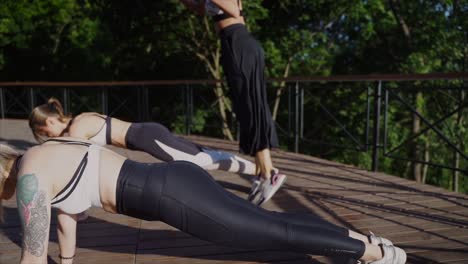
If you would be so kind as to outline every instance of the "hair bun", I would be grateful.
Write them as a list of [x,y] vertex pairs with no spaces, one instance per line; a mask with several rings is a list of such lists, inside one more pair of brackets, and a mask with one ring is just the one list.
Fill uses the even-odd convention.
[[47,104],[49,109],[52,111],[56,110],[56,105],[52,102],[48,102],[48,104]]

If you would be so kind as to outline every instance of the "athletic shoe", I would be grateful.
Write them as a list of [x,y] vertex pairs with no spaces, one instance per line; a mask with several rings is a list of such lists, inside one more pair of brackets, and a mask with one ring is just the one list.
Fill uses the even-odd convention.
[[368,238],[371,244],[376,245],[382,244],[391,246],[394,244],[389,240],[388,239],[378,236],[376,236],[373,232],[369,231],[370,235],[368,235]]
[[283,184],[287,178],[286,175],[275,172],[272,171],[272,175],[269,180],[262,180],[259,189],[261,190],[260,191],[257,195],[251,202],[259,206],[271,199],[271,198],[278,190]]
[[371,262],[368,263],[370,264],[405,264],[406,262],[407,257],[405,252],[403,249],[393,246],[381,244],[379,246],[381,247],[383,254],[383,258],[379,260]]
[[248,201],[253,201],[259,193],[260,191],[261,180],[259,176],[256,176],[252,182],[252,185],[251,190],[248,197]]

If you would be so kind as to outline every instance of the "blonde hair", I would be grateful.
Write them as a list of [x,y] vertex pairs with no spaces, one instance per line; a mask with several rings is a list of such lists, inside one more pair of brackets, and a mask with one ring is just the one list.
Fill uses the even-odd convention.
[[39,132],[39,127],[46,126],[46,122],[47,118],[52,117],[57,117],[61,122],[65,122],[67,118],[71,118],[71,115],[65,115],[62,105],[58,99],[51,97],[47,103],[36,107],[33,109],[29,116],[29,125],[36,140],[41,143],[45,141],[43,137]]
[[[20,154],[12,148],[6,145],[0,144],[0,195],[3,195],[6,181],[9,179],[6,175],[9,175],[12,169],[13,164],[14,166],[14,162],[20,155]],[[0,222],[3,222],[3,212],[2,199],[0,199]]]

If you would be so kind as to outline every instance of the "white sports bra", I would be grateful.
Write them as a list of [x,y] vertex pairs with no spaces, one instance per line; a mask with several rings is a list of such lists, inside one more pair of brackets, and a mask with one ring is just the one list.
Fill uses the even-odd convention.
[[[96,144],[101,146],[108,145],[112,144],[111,137],[111,120],[112,118],[108,116],[104,117],[96,114],[95,116],[99,117],[105,121],[97,133],[93,136],[89,138],[89,140]],[[70,125],[71,126],[72,122]]]
[[51,201],[51,205],[53,208],[57,208],[68,214],[78,214],[92,207],[97,207],[102,208],[99,190],[99,171],[100,153],[103,148],[99,146],[83,142],[55,139],[51,139],[47,141],[51,141],[61,142],[64,144],[79,145],[88,147],[88,151],[83,158],[70,181]]

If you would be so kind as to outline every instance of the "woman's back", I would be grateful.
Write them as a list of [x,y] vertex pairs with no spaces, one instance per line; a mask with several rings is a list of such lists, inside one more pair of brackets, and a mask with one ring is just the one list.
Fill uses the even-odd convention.
[[[101,145],[110,144],[122,147],[126,147],[125,142],[125,136],[127,131],[131,124],[131,123],[123,121],[118,119],[105,116],[98,113],[86,112],[75,117],[69,129],[69,136],[88,139]],[[110,142],[107,142],[106,137],[108,133]],[[106,121],[109,117],[110,121]]]
[[[100,202],[105,210],[115,212],[115,188],[118,175],[125,158],[113,152],[104,149],[95,145],[88,146],[88,142],[72,138],[60,138],[72,142],[61,142],[51,141],[32,148],[27,151],[21,160],[19,176],[24,175],[35,175],[39,184],[42,188],[50,193],[50,198],[54,203],[54,198],[60,203],[72,199],[73,194],[82,191],[75,188],[82,186],[82,188],[89,189],[84,185],[84,181],[95,181],[100,186],[95,186],[95,195],[100,198]],[[90,155],[91,149],[95,155]],[[71,210],[74,208],[63,208]],[[81,174],[86,174],[83,178]]]

